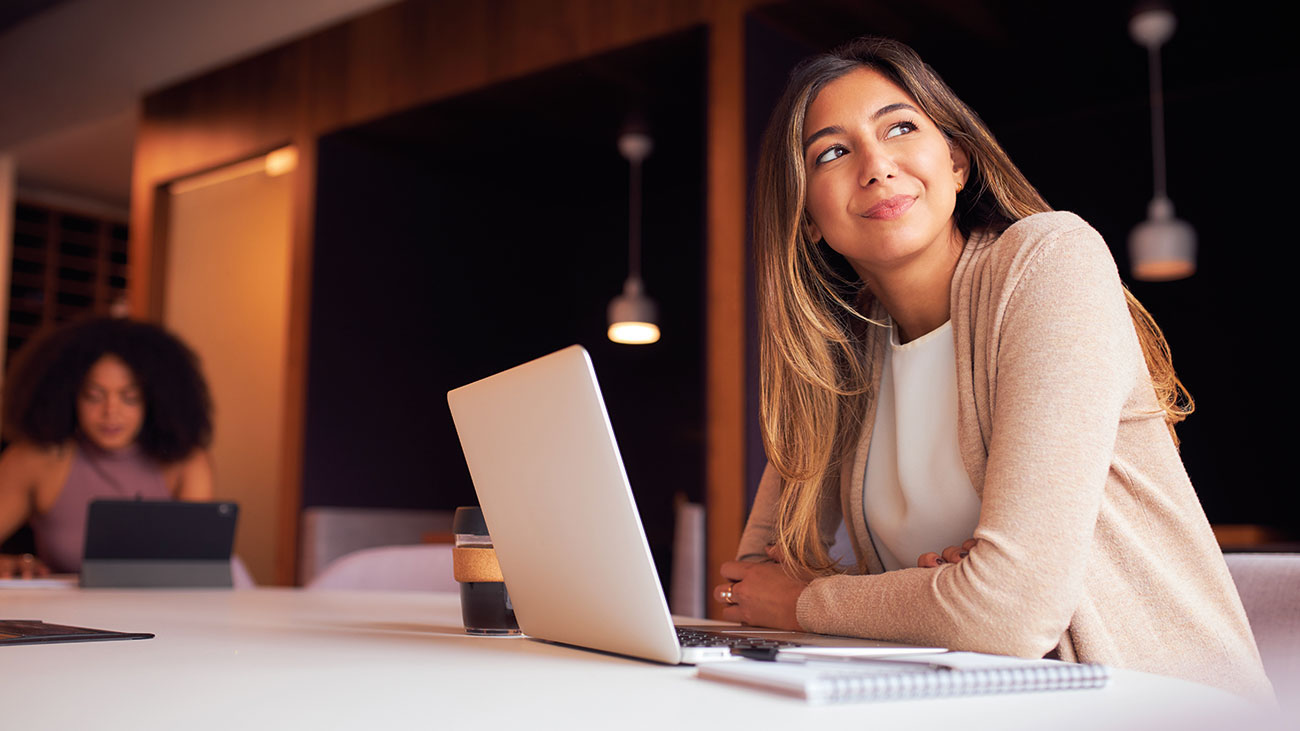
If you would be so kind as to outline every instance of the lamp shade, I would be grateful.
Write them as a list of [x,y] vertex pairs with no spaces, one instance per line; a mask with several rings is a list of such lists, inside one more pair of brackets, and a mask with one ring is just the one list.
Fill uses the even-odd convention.
[[623,344],[649,344],[658,341],[660,337],[656,305],[643,291],[641,280],[637,277],[630,277],[625,281],[623,293],[612,300],[608,308],[608,318],[609,324],[607,335],[611,341]]
[[1195,231],[1190,224],[1175,217],[1172,203],[1168,198],[1161,196],[1151,200],[1147,219],[1132,230],[1129,237],[1129,247],[1132,274],[1137,279],[1145,281],[1167,281],[1189,277],[1195,272],[1196,252],[1197,244]]

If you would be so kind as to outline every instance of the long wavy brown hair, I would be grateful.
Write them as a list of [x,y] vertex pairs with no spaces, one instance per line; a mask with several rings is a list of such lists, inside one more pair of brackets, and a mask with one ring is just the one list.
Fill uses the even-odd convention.
[[[1052,209],[1009,158],[982,121],[910,47],[890,39],[864,37],[802,62],[793,72],[764,137],[756,181],[754,222],[761,340],[761,418],[764,443],[769,460],[784,480],[776,522],[777,542],[794,565],[817,574],[837,571],[827,554],[817,520],[818,505],[839,478],[840,464],[859,434],[873,383],[861,348],[865,308],[871,297],[859,283],[846,278],[827,256],[825,245],[813,239],[806,211],[806,181],[802,150],[805,114],[822,89],[855,68],[876,70],[909,94],[952,143],[966,152],[970,161],[970,178],[957,198],[954,213],[959,231],[968,238],[976,230],[1000,231],[1019,219]],[[1150,314],[1126,288],[1125,296],[1158,399],[1175,442],[1174,425],[1193,411],[1193,402],[1173,370],[1168,344]]]

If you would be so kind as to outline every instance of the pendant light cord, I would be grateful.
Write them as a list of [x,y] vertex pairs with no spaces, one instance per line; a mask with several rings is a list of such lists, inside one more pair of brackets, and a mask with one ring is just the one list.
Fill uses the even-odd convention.
[[629,198],[629,279],[640,280],[641,248],[641,218],[642,212],[641,189],[641,159],[629,159],[630,167]]
[[1162,82],[1161,67],[1161,44],[1156,43],[1148,46],[1153,150],[1153,168],[1154,191],[1156,199],[1167,197],[1166,184],[1166,172]]

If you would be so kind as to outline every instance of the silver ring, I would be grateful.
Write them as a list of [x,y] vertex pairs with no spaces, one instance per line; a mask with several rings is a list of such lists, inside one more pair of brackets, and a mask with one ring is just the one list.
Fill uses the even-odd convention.
[[20,556],[20,561],[24,566],[28,566],[34,564],[36,560],[34,555],[30,553],[25,553]]
[[738,603],[733,600],[733,592],[736,582],[731,582],[729,586],[720,592],[723,602],[729,605],[735,605]]

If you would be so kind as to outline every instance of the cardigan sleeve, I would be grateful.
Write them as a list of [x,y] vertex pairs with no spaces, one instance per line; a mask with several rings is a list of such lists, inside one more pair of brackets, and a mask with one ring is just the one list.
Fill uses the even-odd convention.
[[[770,560],[766,553],[767,546],[776,540],[775,525],[782,483],[780,475],[769,462],[765,468],[737,553],[737,560],[754,561]],[[828,552],[834,543],[838,524],[842,517],[837,492],[827,491],[822,497],[819,513],[819,522],[823,546]]]
[[945,646],[956,649],[1039,657],[1056,647],[1082,597],[1087,564],[1122,410],[1137,376],[1135,360],[1145,369],[1114,262],[1102,238],[1085,224],[1052,233],[1019,249],[999,296],[981,316],[995,318],[989,348],[995,350],[996,375],[991,388],[992,426],[976,543],[965,560],[933,569],[913,568],[867,576],[833,576],[815,580],[799,597],[798,618],[807,630]]
[[737,553],[737,559],[744,561],[767,561],[766,547],[775,539],[775,517],[779,499],[781,484],[780,476],[769,463],[764,470],[754,502],[743,533]]

